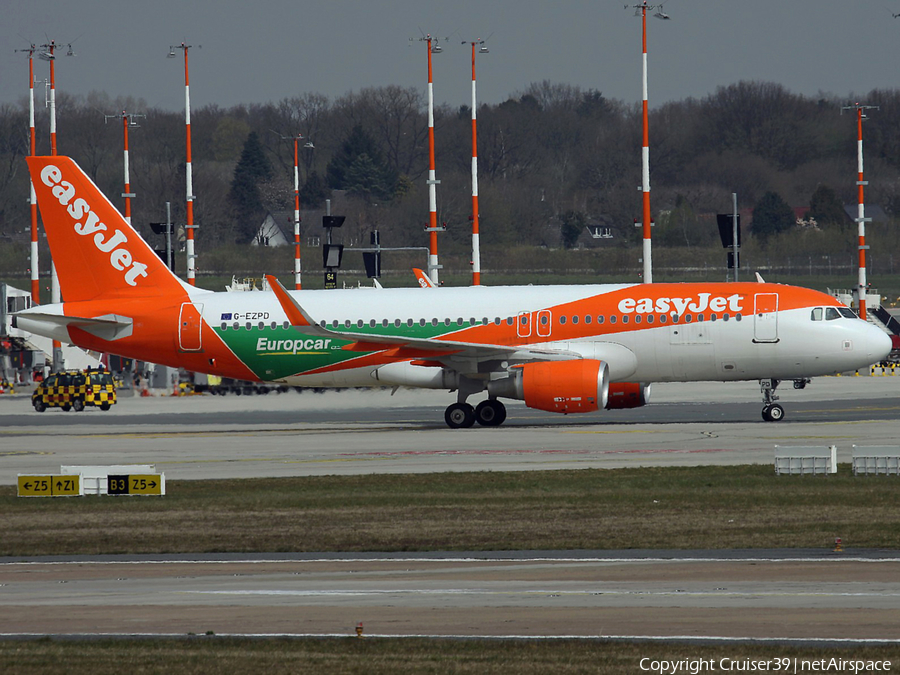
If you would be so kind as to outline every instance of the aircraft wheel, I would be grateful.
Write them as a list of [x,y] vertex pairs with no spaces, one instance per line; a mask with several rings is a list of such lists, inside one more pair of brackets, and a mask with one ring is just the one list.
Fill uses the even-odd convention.
[[784,418],[785,414],[783,407],[777,404],[773,404],[769,409],[768,414],[768,420],[777,422],[782,420]]
[[495,399],[487,399],[478,404],[475,410],[475,419],[480,425],[488,427],[493,427],[501,425],[506,420],[506,410],[504,405],[499,401]]
[[470,405],[466,403],[457,403],[449,406],[445,412],[445,420],[448,426],[453,429],[472,427],[475,421],[475,415],[474,408]]
[[33,404],[35,411],[40,412],[44,412],[47,407],[45,402],[41,400],[34,400]]
[[79,398],[73,399],[72,407],[76,412],[80,412],[84,410],[84,401]]

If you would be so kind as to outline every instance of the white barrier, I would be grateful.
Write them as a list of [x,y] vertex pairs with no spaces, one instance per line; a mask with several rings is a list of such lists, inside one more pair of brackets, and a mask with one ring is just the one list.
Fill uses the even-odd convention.
[[854,475],[868,475],[872,474],[891,475],[900,475],[900,446],[862,446],[852,445],[852,468]]
[[805,474],[832,474],[837,472],[836,446],[783,446],[775,445],[775,470],[776,474],[800,475]]
[[155,465],[114,465],[92,466],[62,465],[60,474],[81,474],[83,495],[107,495],[108,475],[152,474],[156,473]]

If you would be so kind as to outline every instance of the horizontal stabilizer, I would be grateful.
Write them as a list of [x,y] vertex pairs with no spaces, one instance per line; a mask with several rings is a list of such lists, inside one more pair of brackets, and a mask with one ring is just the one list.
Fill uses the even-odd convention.
[[29,311],[15,314],[13,318],[14,326],[23,330],[35,332],[31,329],[40,324],[64,328],[77,327],[103,340],[112,341],[131,336],[133,328],[133,320],[128,317],[112,314],[92,318],[69,316],[36,311]]

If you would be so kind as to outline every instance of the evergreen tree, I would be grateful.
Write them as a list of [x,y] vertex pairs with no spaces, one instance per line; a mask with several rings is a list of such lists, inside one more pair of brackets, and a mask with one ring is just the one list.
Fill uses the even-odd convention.
[[235,168],[232,182],[228,198],[233,207],[236,221],[237,243],[247,243],[253,239],[266,213],[258,183],[272,178],[272,167],[265,154],[256,132],[251,132],[245,141],[241,157]]
[[373,139],[358,125],[353,128],[341,147],[328,164],[326,175],[328,185],[333,189],[345,189],[372,198],[387,200],[393,196],[398,180],[397,174],[386,164],[381,151]]
[[563,246],[567,249],[574,248],[586,224],[585,214],[579,211],[568,211],[561,216],[562,223],[560,233]]
[[781,196],[774,192],[770,191],[764,194],[756,204],[753,211],[752,224],[753,234],[765,242],[770,235],[777,234],[794,226],[796,220],[793,210]]
[[301,204],[306,208],[317,208],[327,199],[330,193],[321,176],[315,171],[311,171],[308,175],[306,180],[300,191]]
[[813,218],[820,227],[839,226],[843,232],[848,222],[848,218],[841,202],[833,189],[826,185],[820,185],[810,198],[810,209],[808,215]]

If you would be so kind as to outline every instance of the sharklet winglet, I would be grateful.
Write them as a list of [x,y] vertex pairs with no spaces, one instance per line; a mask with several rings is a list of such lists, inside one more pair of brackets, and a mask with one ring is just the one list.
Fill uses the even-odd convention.
[[327,337],[338,338],[342,336],[319,325],[306,311],[288,292],[277,278],[273,275],[265,275],[270,288],[274,293],[292,326],[301,330],[305,333]]

